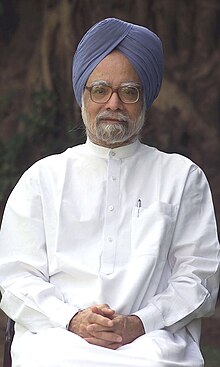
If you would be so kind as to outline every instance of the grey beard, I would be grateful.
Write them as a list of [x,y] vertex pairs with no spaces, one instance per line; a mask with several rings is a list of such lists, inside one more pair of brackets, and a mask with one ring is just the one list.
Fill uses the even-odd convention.
[[[96,121],[96,126],[94,130],[94,128],[90,129],[89,116],[83,103],[82,108],[82,116],[86,129],[87,134],[91,141],[97,140],[106,144],[113,144],[129,142],[129,143],[135,141],[139,135],[142,128],[144,124],[145,118],[145,108],[143,108],[135,124],[131,122],[129,118],[125,116],[120,113],[114,113],[107,111],[101,113],[97,116]],[[108,117],[120,119],[118,123],[109,124],[107,121],[104,121],[105,117],[107,119]]]
[[128,123],[124,123],[122,122],[118,123],[110,124],[103,122],[101,122],[97,124],[97,128],[96,132],[97,134],[97,138],[101,141],[108,143],[114,144],[117,143],[122,143],[126,141],[129,137],[129,132]]
[[99,121],[99,118],[97,118],[97,137],[102,141],[110,144],[123,143],[127,141],[132,142],[136,140],[144,124],[145,117],[145,113],[142,111],[137,120],[136,124],[133,124],[128,118],[124,118],[124,121],[120,121],[117,123],[112,124],[108,124],[108,123],[103,121]]

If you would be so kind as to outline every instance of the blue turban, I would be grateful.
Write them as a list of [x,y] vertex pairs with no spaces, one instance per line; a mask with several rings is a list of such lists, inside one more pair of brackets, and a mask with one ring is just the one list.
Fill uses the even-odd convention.
[[163,52],[161,42],[157,35],[148,29],[142,26],[136,25],[113,18],[107,18],[91,27],[81,40],[78,46],[73,59],[73,87],[77,103],[81,106],[83,91],[88,78],[97,65],[112,51],[116,49],[126,56],[136,71],[141,81],[144,92],[144,96],[146,101],[146,107],[149,108],[158,94],[160,89],[163,75]]

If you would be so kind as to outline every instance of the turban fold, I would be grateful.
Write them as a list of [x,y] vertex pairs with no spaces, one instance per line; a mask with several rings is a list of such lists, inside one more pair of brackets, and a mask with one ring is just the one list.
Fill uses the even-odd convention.
[[88,78],[97,65],[110,53],[115,49],[119,50],[122,54],[126,56],[136,71],[141,81],[147,108],[149,108],[158,94],[161,86],[163,74],[163,52],[161,42],[157,35],[148,29],[142,26],[136,25],[114,18],[108,18],[96,24],[88,30],[81,40],[76,50],[73,60],[73,88],[77,102],[81,106],[83,91]]

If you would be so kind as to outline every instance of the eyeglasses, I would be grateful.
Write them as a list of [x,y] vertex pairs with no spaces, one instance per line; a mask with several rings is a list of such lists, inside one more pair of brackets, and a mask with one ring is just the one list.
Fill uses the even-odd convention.
[[93,102],[102,104],[103,103],[107,103],[110,99],[113,93],[116,92],[121,101],[124,103],[130,104],[135,103],[139,100],[140,96],[140,87],[135,86],[131,85],[124,85],[120,86],[117,88],[112,88],[111,86],[100,84],[95,84],[97,85],[89,86],[85,86],[85,87],[90,93],[90,97]]

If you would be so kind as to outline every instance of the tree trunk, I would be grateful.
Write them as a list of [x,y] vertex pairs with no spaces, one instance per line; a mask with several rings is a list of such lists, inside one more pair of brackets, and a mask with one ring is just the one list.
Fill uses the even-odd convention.
[[[159,35],[164,45],[165,61],[165,77],[160,95],[148,115],[148,121],[143,132],[143,141],[169,152],[179,152],[191,158],[206,171],[212,186],[218,217],[220,221],[220,158],[219,137],[220,133],[219,116],[219,63],[220,59],[218,17],[220,9],[219,0],[162,0],[70,0],[3,0],[2,5],[0,32],[0,65],[1,69],[0,88],[0,152],[5,152],[6,146],[11,139],[25,134],[25,150],[19,163],[14,164],[0,158],[1,171],[14,170],[14,175],[2,186],[0,199],[3,206],[7,194],[25,168],[41,156],[64,149],[68,145],[80,143],[85,139],[81,123],[80,112],[72,93],[71,68],[74,51],[81,37],[92,24],[106,17],[116,17],[147,26]],[[33,144],[31,134],[39,137],[37,146]],[[54,97],[53,101],[50,94],[41,94],[42,91],[51,91]],[[38,99],[33,101],[33,92],[41,93],[36,95]],[[30,130],[29,125],[35,127]],[[39,134],[39,124],[41,129]]]

